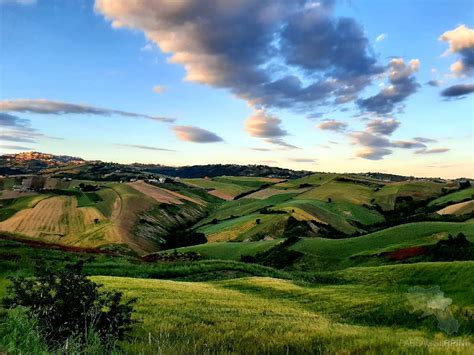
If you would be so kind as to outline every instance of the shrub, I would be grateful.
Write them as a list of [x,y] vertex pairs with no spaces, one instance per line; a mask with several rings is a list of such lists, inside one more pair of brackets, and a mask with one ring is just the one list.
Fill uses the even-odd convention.
[[101,286],[86,278],[82,273],[83,262],[68,264],[62,269],[54,269],[43,264],[37,265],[34,277],[30,278],[21,277],[11,278],[12,284],[9,288],[9,296],[3,300],[7,308],[26,307],[31,317],[37,318],[37,327],[47,344],[52,348],[57,348],[72,338],[77,344],[87,344],[93,332],[102,344],[110,344],[117,340],[122,340],[135,322],[132,318],[134,299],[122,304],[121,292],[105,291],[101,290]]

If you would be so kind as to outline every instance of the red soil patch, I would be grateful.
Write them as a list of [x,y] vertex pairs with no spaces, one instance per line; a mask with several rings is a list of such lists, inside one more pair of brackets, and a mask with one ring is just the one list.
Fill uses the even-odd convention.
[[391,252],[386,252],[381,255],[385,257],[392,260],[404,260],[421,255],[425,255],[427,251],[425,247],[417,246],[413,247],[404,248]]

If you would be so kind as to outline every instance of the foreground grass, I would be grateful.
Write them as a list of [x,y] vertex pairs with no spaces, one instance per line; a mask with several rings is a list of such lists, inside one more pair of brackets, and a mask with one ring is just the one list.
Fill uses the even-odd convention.
[[[194,283],[158,280],[147,280],[110,277],[92,277],[109,288],[122,290],[126,297],[138,297],[137,316],[143,323],[135,329],[131,341],[122,344],[125,351],[132,353],[244,353],[248,354],[265,353],[306,353],[339,352],[380,354],[387,353],[472,353],[474,349],[471,338],[467,335],[449,337],[437,329],[431,318],[420,322],[419,316],[410,313],[403,294],[389,292],[385,289],[360,285],[328,285],[316,287],[299,285],[294,282],[270,278],[245,278],[209,283]],[[371,318],[370,314],[385,310],[390,311],[379,315],[378,319],[383,319],[385,314],[394,312],[383,325]],[[357,318],[358,313],[364,316]]]
[[[374,354],[395,353],[417,354],[432,353],[438,354],[455,353],[465,354],[473,352],[474,294],[471,287],[474,276],[474,262],[444,262],[347,268],[343,270],[317,272],[314,268],[301,271],[285,272],[254,264],[247,264],[229,260],[205,260],[194,262],[164,262],[146,263],[130,257],[73,253],[29,247],[17,242],[0,240],[0,297],[4,296],[7,275],[31,275],[35,261],[42,259],[62,264],[80,259],[85,261],[85,271],[95,281],[103,284],[106,288],[123,291],[126,297],[139,297],[135,315],[141,322],[134,329],[130,339],[121,343],[124,352],[145,354],[244,353],[370,353]],[[411,286],[438,287],[453,302],[449,308],[461,328],[451,337],[438,329],[435,316],[421,317],[422,311],[413,313],[408,302],[407,294]],[[252,253],[277,241],[252,243],[216,243],[200,247],[219,247],[223,256],[230,257],[235,251],[225,246],[247,247],[246,253]]]

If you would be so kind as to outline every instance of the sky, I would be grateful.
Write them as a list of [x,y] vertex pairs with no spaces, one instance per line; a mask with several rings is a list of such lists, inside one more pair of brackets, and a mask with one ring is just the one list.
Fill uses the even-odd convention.
[[474,3],[469,0],[336,1],[280,0],[0,0],[0,155],[32,150],[105,161],[154,163],[174,166],[217,163],[262,164],[303,170],[337,172],[383,172],[407,175],[438,177],[474,177]]

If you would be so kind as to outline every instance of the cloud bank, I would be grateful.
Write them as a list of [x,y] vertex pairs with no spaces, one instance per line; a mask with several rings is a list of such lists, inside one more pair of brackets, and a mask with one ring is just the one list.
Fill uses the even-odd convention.
[[40,114],[62,115],[67,114],[84,114],[106,116],[118,115],[120,116],[136,118],[143,118],[155,121],[171,123],[175,121],[175,119],[166,117],[155,116],[129,112],[118,110],[100,108],[83,104],[78,104],[42,99],[12,99],[10,100],[4,100],[0,101],[0,111],[19,112],[24,112]]
[[133,1],[123,0],[95,0],[95,10],[110,20],[114,28],[128,28],[143,31],[148,40],[154,43],[164,52],[170,54],[169,62],[184,65],[187,80],[219,88],[225,88],[255,106],[311,111],[315,110],[317,105],[348,102],[356,99],[359,92],[369,85],[373,76],[382,73],[384,68],[378,64],[370,49],[368,40],[361,25],[351,18],[334,16],[334,0],[325,0],[317,2],[303,0],[291,1],[282,0],[242,1],[237,2],[216,0],[184,1],[150,0]]

